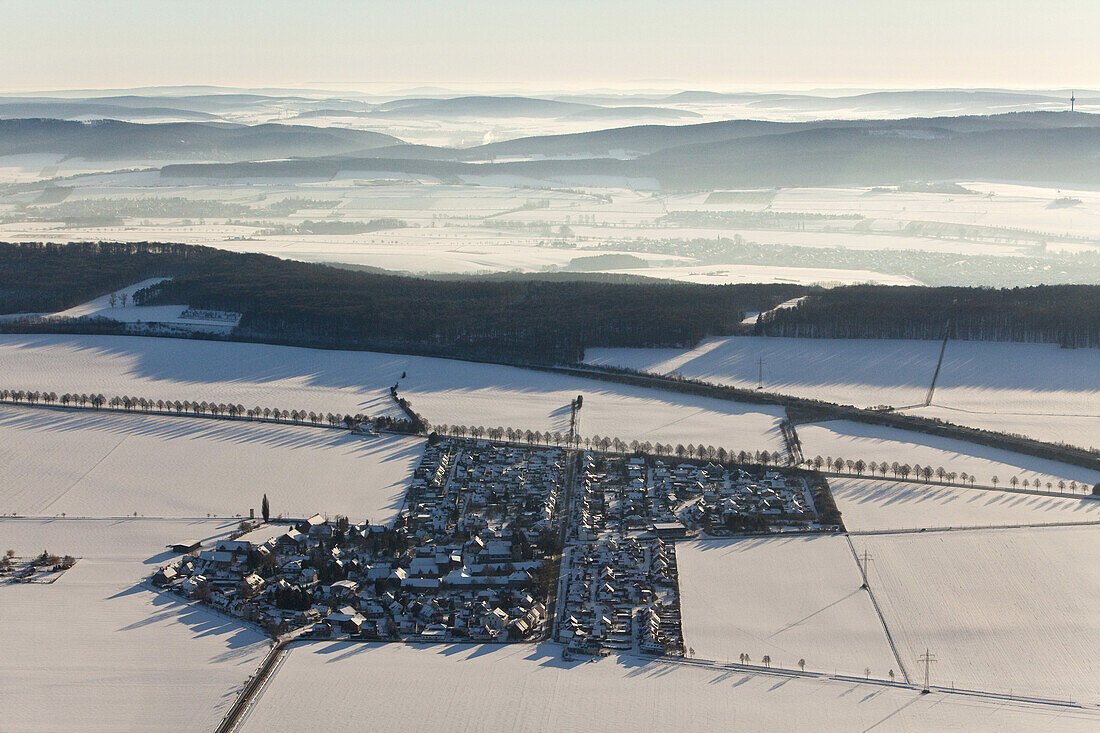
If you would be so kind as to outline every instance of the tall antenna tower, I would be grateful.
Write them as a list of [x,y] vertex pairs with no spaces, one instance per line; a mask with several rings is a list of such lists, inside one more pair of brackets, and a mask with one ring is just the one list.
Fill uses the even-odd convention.
[[937,661],[934,655],[926,648],[925,652],[917,658],[918,660],[924,664],[924,685],[922,690],[922,694],[930,693],[930,664]]
[[1071,91],[1071,111],[1072,113],[1075,109],[1075,91]]

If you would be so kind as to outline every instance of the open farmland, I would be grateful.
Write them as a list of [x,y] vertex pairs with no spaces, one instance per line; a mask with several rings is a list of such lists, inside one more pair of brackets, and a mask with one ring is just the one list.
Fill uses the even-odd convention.
[[249,508],[257,508],[264,493],[268,495],[274,515],[309,516],[318,511],[381,523],[392,521],[401,506],[410,476],[422,453],[423,439],[391,437],[361,437],[345,431],[275,424],[160,416],[0,407],[0,472],[5,478],[0,493],[0,512],[27,515],[123,516],[135,514],[164,517],[247,516]]
[[809,670],[862,676],[868,667],[875,678],[886,679],[891,668],[901,681],[900,671],[866,591],[861,589],[862,577],[846,540],[839,536],[697,541],[676,544],[685,645],[694,648],[697,657],[723,663],[739,661],[741,653],[747,653],[754,664],[760,664],[763,655],[770,655],[772,667],[798,669],[798,659],[804,659]]
[[1087,498],[1055,497],[984,489],[951,487],[885,480],[834,477],[829,480],[830,488],[843,517],[844,526],[850,531],[900,530],[930,528],[1100,521],[1100,500]]
[[[915,192],[893,192],[873,193],[868,188],[793,188],[779,191],[771,203],[774,209],[789,211],[819,212],[859,214],[887,229],[902,230],[900,225],[910,221],[932,221],[1075,234],[1093,237],[1100,236],[1100,196],[1095,191],[1081,190],[1068,191],[1032,186],[982,182],[959,182],[962,187],[976,192],[980,195],[963,195]],[[1067,195],[1080,199],[1082,203],[1074,207],[1058,208],[1049,206],[1055,198]]]
[[878,463],[930,466],[935,471],[942,466],[949,473],[966,474],[975,477],[976,484],[1009,486],[1013,476],[1021,483],[1026,479],[1032,486],[1037,480],[1046,491],[1048,481],[1056,491],[1060,481],[1065,483],[1076,482],[1081,489],[1100,483],[1100,472],[1088,469],[958,440],[887,427],[833,419],[824,423],[799,425],[798,432],[805,457],[841,458],[854,461],[861,458],[867,465],[874,461]]
[[706,284],[728,284],[765,282],[832,285],[866,283],[890,285],[922,284],[912,277],[864,269],[791,266],[780,262],[769,265],[737,264],[709,265],[690,259],[649,252],[639,255],[630,249],[556,248],[545,245],[551,235],[536,236],[512,230],[466,227],[445,230],[413,228],[352,235],[276,235],[254,236],[256,228],[225,224],[203,225],[167,223],[161,226],[128,225],[77,228],[38,224],[0,225],[0,237],[7,241],[46,241],[63,243],[107,239],[125,242],[144,242],[153,239],[208,246],[243,253],[260,253],[305,262],[338,263],[426,275],[468,275],[519,272],[533,273],[566,269],[574,258],[608,254],[635,254],[646,261],[637,268],[600,270],[610,273]]
[[629,274],[704,284],[773,283],[821,284],[826,286],[871,283],[886,285],[920,285],[919,281],[909,277],[857,269],[816,268],[773,265],[732,264],[728,265],[707,265],[655,266],[631,270],[610,270],[615,274]]
[[[863,407],[885,404],[898,407],[922,405],[932,380],[941,344],[935,341],[816,339],[761,337],[734,337],[706,340],[690,350],[654,349],[589,349],[585,356],[588,363],[625,367],[660,374],[672,374],[745,388],[757,388],[760,373],[759,360],[763,358],[763,382],[766,391]],[[917,416],[938,417],[954,423],[1086,447],[1100,446],[1100,387],[1095,379],[1100,370],[1100,349],[1062,349],[1049,344],[950,341],[948,345],[931,407],[915,407],[908,411]]]
[[85,731],[213,730],[268,650],[270,642],[261,632],[211,610],[147,590],[137,584],[173,555],[164,549],[167,543],[224,536],[237,522],[213,521],[105,520],[29,520],[0,518],[0,546],[27,555],[49,550],[82,558],[52,585],[14,584],[0,586],[0,635],[4,639],[0,663],[0,684],[5,702],[0,727],[4,731]]
[[959,425],[992,431],[1026,436],[1043,442],[1060,443],[1100,451],[1100,414],[1088,414],[1097,412],[1097,403],[1100,398],[1094,395],[1082,395],[1077,408],[1081,411],[1074,414],[1064,414],[1036,411],[1018,411],[1016,404],[1011,402],[1009,397],[993,393],[983,399],[983,405],[977,410],[944,407],[937,404],[938,400],[928,407],[920,407],[903,411],[914,416],[941,420]]
[[[921,730],[982,729],[1016,731],[1057,728],[1068,731],[1088,730],[1098,724],[1095,710],[1066,711],[1016,703],[992,702],[940,694],[922,696],[914,690],[884,687],[867,688],[850,682],[755,675],[727,669],[622,656],[591,662],[562,662],[558,645],[476,645],[424,646],[333,643],[296,644],[243,721],[244,732],[300,730],[303,698],[311,700],[308,723],[324,730],[347,728],[349,721],[369,719],[377,727],[395,731],[475,731],[492,730],[581,732],[614,727],[626,730],[681,729],[687,720],[694,730],[825,730]],[[407,700],[411,689],[420,700],[439,701],[411,712],[407,704],[379,705],[378,700]]]
[[667,349],[587,349],[586,362],[597,365],[619,366],[660,374],[673,374],[754,390],[758,385],[762,358],[764,387],[766,391],[865,407],[878,404],[910,405],[922,400],[927,391],[939,352],[939,344],[925,341],[802,339],[756,337],[730,337],[703,341],[693,349],[679,352]]
[[579,434],[672,444],[702,443],[737,450],[779,450],[782,444],[777,426],[784,412],[779,406],[758,406],[508,367],[433,358],[346,351],[317,350],[244,343],[229,343],[134,337],[58,336],[6,336],[0,336],[0,364],[7,389],[67,391],[226,402],[294,409],[402,416],[387,393],[390,386],[400,381],[400,395],[409,399],[414,409],[434,424],[516,428],[549,432],[569,432],[570,403],[579,393],[585,397],[579,424]]
[[146,398],[235,403],[288,410],[296,409],[351,414],[402,416],[386,391],[401,373],[371,371],[371,364],[356,363],[355,354],[249,344],[135,337],[41,336],[5,335],[0,336],[0,372],[6,389],[41,390],[67,392],[141,396]]
[[870,582],[882,611],[905,659],[914,659],[928,647],[938,657],[932,680],[937,685],[1037,695],[1092,704],[1100,701],[1100,621],[1094,611],[1100,603],[1100,529],[1093,527],[1055,527],[1045,528],[959,531],[928,534],[877,535],[852,538],[857,552],[871,552]]
[[[33,217],[0,222],[0,236],[11,241],[172,241],[314,262],[344,263],[417,273],[462,274],[567,269],[572,259],[592,254],[632,253],[643,261],[625,273],[692,282],[907,283],[971,281],[984,273],[971,267],[957,275],[921,264],[927,254],[986,256],[1026,280],[1065,277],[1058,254],[1096,252],[1100,226],[1100,198],[1093,192],[981,183],[963,184],[982,195],[890,191],[868,188],[799,188],[678,194],[652,191],[658,181],[610,176],[558,175],[547,177],[507,174],[438,176],[370,170],[346,170],[313,179],[244,179],[172,178],[153,171],[118,171],[70,178],[71,192],[61,206],[37,206]],[[708,255],[707,244],[721,239],[760,243],[767,253],[762,261]],[[358,233],[302,234],[294,228],[306,221],[330,221],[349,225],[388,222]],[[0,214],[36,204],[36,190],[0,195]],[[783,246],[818,249],[824,260],[798,266]],[[102,223],[75,216],[73,212],[119,212]],[[1019,272],[1007,259],[1035,261],[1034,272]],[[1050,206],[1055,199],[1068,194],[1082,203],[1069,207]],[[752,216],[765,212],[786,215],[783,225]],[[186,201],[184,208],[158,208],[158,200]],[[842,254],[853,250],[863,253],[856,263]],[[686,248],[673,255],[664,250],[669,243]],[[810,225],[803,231],[791,224],[797,220]],[[715,202],[723,195],[733,195],[730,203]]]

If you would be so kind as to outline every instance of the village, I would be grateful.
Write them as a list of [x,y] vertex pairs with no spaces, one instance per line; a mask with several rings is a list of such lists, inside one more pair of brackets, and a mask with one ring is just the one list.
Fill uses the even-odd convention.
[[812,528],[817,517],[803,478],[772,469],[755,475],[742,468],[706,463],[669,464],[648,455],[625,456],[468,439],[431,437],[414,471],[401,509],[391,526],[318,515],[284,524],[243,522],[238,535],[207,547],[188,541],[171,547],[183,556],[158,570],[151,580],[156,586],[258,624],[271,634],[370,641],[517,642],[553,639],[564,645],[564,654],[602,655],[618,651],[684,656],[674,540],[692,536],[722,535],[734,531],[782,531]]
[[350,636],[362,640],[521,641],[546,635],[547,594],[556,579],[554,513],[562,482],[564,453],[560,450],[493,446],[484,441],[449,440],[431,441],[414,473],[403,510],[392,527],[352,522],[342,516],[330,521],[318,515],[299,522],[283,534],[254,543],[247,539],[224,540],[161,569],[153,582],[257,623],[276,634],[296,630],[317,638]]
[[612,531],[622,535],[647,533],[667,539],[679,539],[691,533],[707,536],[725,536],[733,532],[803,530],[816,527],[818,516],[805,478],[790,471],[766,470],[753,474],[743,468],[711,463],[680,463],[675,466],[656,458],[639,456],[624,458],[584,453],[584,493],[576,509],[575,524],[577,541],[592,541],[603,531]]

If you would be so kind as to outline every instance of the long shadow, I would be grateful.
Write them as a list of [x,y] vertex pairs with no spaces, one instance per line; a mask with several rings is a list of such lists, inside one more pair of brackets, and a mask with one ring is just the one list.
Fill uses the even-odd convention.
[[[980,511],[984,508],[1004,507],[1046,513],[1083,513],[1100,517],[1100,503],[1082,496],[1050,497],[959,486],[955,487],[942,487],[933,485],[897,482],[879,479],[867,479],[859,485],[834,485],[834,494],[839,504],[852,503],[891,509],[904,518],[904,512],[907,508],[925,504],[936,504],[949,509],[953,503],[963,503],[973,511]],[[981,524],[990,522],[979,519],[973,523]]]
[[186,440],[225,442],[243,445],[253,444],[285,450],[337,450],[363,457],[379,457],[389,460],[411,459],[421,451],[420,443],[412,439],[358,436],[347,431],[313,427],[308,425],[281,424],[228,420],[196,419],[192,417],[152,415],[120,412],[73,412],[4,406],[0,411],[0,429],[70,433],[79,433],[91,430],[124,437],[137,436],[152,437],[163,441]]
[[860,593],[862,589],[857,589],[834,601],[796,621],[790,623],[771,634],[767,638],[772,638],[789,630],[807,621],[812,618]]
[[[518,395],[551,394],[565,402],[577,394],[603,394],[672,405],[698,407],[729,415],[765,412],[771,414],[769,407],[598,381],[507,366],[464,362],[439,358],[350,351],[334,351],[244,343],[115,336],[18,336],[0,338],[0,345],[31,352],[42,350],[32,358],[55,361],[64,356],[55,352],[62,349],[79,355],[80,362],[91,364],[102,361],[136,382],[134,392],[143,389],[139,382],[162,385],[165,398],[172,384],[216,386],[217,395],[232,395],[232,385],[273,385],[284,380],[310,388],[351,391],[379,406],[389,387],[405,373],[401,391],[415,403],[418,394],[447,399],[482,390],[498,395],[512,392]],[[70,389],[95,389],[95,384],[73,384]]]

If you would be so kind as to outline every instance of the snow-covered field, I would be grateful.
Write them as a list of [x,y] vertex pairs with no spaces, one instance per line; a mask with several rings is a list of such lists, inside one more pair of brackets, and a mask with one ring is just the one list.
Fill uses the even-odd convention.
[[[411,228],[354,235],[255,235],[256,228],[225,225],[179,225],[167,222],[163,226],[131,225],[80,229],[21,225],[0,225],[0,236],[9,240],[68,242],[99,240],[142,242],[157,239],[216,247],[236,252],[259,253],[308,262],[338,262],[420,274],[478,274],[522,271],[531,273],[566,267],[572,259],[586,256],[624,253],[613,250],[561,249],[538,245],[547,239],[517,232],[468,226],[452,229]],[[869,270],[801,267],[781,265],[705,265],[689,259],[658,254],[625,252],[653,263],[649,266],[606,272],[705,284],[728,284],[765,282],[832,285],[874,282],[889,285],[921,284],[911,277]],[[102,315],[129,321],[169,321],[173,307],[159,306],[165,310],[115,308]],[[176,305],[175,317],[185,308]],[[655,230],[663,237],[670,234],[664,230]],[[232,239],[246,234],[248,239]]]
[[[1095,237],[1100,235],[1100,194],[1095,191],[1057,189],[1009,184],[978,182],[959,182],[962,186],[983,195],[962,195],[927,193],[892,193],[870,194],[867,188],[796,188],[780,190],[770,204],[774,210],[860,214],[868,219],[892,222],[923,221],[936,221],[1074,234]],[[1050,208],[1051,201],[1061,196],[1071,196],[1082,200],[1080,205],[1064,208]]]
[[0,407],[0,513],[40,516],[60,515],[102,517],[138,514],[159,517],[248,516],[249,508],[258,509],[262,495],[268,495],[273,515],[308,516],[318,512],[347,515],[355,521],[391,522],[401,507],[409,479],[422,454],[423,440],[414,438],[356,436],[346,431],[263,423],[47,409]]
[[83,558],[52,585],[13,584],[0,586],[0,700],[0,730],[9,731],[206,731],[213,730],[268,650],[269,642],[262,633],[217,613],[151,591],[136,585],[172,556],[164,546],[188,538],[205,539],[226,534],[236,523],[219,521],[98,520],[0,520],[0,547],[22,554],[38,554],[44,549]]
[[865,531],[955,527],[996,526],[1061,522],[1100,521],[1100,500],[1085,498],[1065,498],[980,489],[947,487],[877,479],[829,478],[829,484],[848,531]]
[[[917,416],[941,420],[969,427],[1026,436],[1045,442],[1066,444],[1096,450],[1100,449],[1100,415],[1096,404],[1099,398],[1094,394],[1083,392],[1076,408],[1081,411],[1074,414],[1061,414],[1056,410],[1074,410],[1072,405],[1055,403],[1053,407],[1039,408],[1033,411],[1021,411],[1010,395],[1001,394],[991,390],[984,396],[973,396],[982,403],[979,409],[961,409],[941,406],[939,398],[932,405],[902,411]],[[1041,401],[1043,394],[1030,395],[1030,401]]]
[[579,434],[672,444],[698,443],[748,451],[781,449],[778,424],[784,414],[781,407],[751,405],[508,367],[432,358],[360,352],[317,350],[265,345],[130,337],[45,336],[0,336],[0,374],[6,388],[90,392],[169,399],[212,400],[290,409],[400,415],[388,394],[389,387],[400,380],[400,392],[423,417],[436,424],[515,428],[568,433],[571,401],[579,394],[585,396],[579,424]]
[[[173,241],[310,261],[340,262],[422,273],[534,272],[566,266],[573,257],[637,249],[638,240],[709,240],[740,237],[765,244],[896,252],[902,250],[977,255],[1035,257],[1032,240],[956,238],[950,234],[914,236],[907,224],[932,222],[1027,229],[1048,234],[1050,250],[1096,251],[1100,228],[1100,193],[983,183],[965,184],[986,195],[872,192],[869,188],[790,188],[752,202],[708,203],[709,193],[655,194],[652,180],[573,176],[551,180],[505,175],[467,176],[445,181],[429,176],[347,170],[328,180],[223,180],[162,178],[156,171],[91,174],[66,181],[74,189],[67,202],[91,203],[98,199],[181,197],[197,202],[195,217],[134,216],[111,226],[84,226],[55,222],[16,222],[0,225],[0,237],[14,241]],[[798,267],[785,260],[748,266],[712,265],[686,258],[646,252],[636,254],[651,265],[629,273],[693,282],[912,283],[907,275],[877,271],[873,263],[860,270]],[[672,226],[664,217],[671,212],[759,211],[767,207],[770,211],[857,215],[863,219],[831,219],[807,232],[720,225],[706,228],[690,221]],[[348,235],[273,234],[270,223],[293,225],[305,219],[359,221],[396,218],[410,226]],[[238,203],[253,208],[255,215],[238,220],[202,215],[202,202]],[[268,208],[288,197],[309,198],[319,203],[289,213]],[[34,203],[36,191],[0,197],[0,209]],[[1082,201],[1076,206],[1050,208],[1051,201],[1066,194]],[[1057,241],[1067,233],[1094,240]],[[567,239],[571,248],[548,246]]]
[[[585,356],[588,363],[621,366],[662,374],[672,373],[738,387],[756,388],[759,378],[759,359],[763,359],[763,387],[768,391],[864,407],[886,404],[898,407],[923,404],[936,365],[940,344],[932,341],[801,339],[789,338],[735,337],[706,340],[692,350],[650,349],[589,349]],[[947,347],[932,406],[912,409],[913,414],[940,418],[964,425],[1032,436],[1037,439],[1089,447],[1100,444],[1100,349],[1061,349],[1051,344],[1036,344],[951,341]]]
[[892,428],[840,420],[835,420],[816,424],[799,425],[797,429],[805,457],[809,459],[819,456],[880,463],[930,466],[935,470],[942,466],[946,471],[975,476],[977,484],[991,485],[995,476],[1001,486],[1010,486],[1011,477],[1016,476],[1022,489],[1024,479],[1032,486],[1038,480],[1045,491],[1047,482],[1057,492],[1059,482],[1091,486],[1100,481],[1100,472],[963,441]]
[[807,670],[863,676],[868,667],[875,678],[886,679],[891,669],[902,678],[883,629],[865,590],[861,589],[862,578],[846,540],[838,536],[696,541],[676,543],[685,645],[694,649],[698,658],[725,663],[739,661],[741,652],[749,655],[753,664],[760,664],[763,655],[771,656],[771,666],[797,670],[797,662],[804,658]]
[[933,684],[1046,696],[1096,705],[1100,700],[1100,614],[1100,527],[1057,527],[1051,528],[979,530],[916,534],[863,536],[852,538],[857,552],[869,551],[873,558],[869,573],[871,586],[912,676],[918,665],[915,660],[927,647],[939,660],[932,668]]
[[692,350],[652,349],[587,349],[585,356],[587,363],[624,367],[661,374],[676,374],[722,384],[756,389],[760,375],[759,359],[763,358],[763,382],[767,391],[861,406],[880,404],[906,405],[921,401],[927,391],[939,352],[939,344],[926,341],[799,339],[756,337],[733,337],[704,340]]
[[222,402],[283,409],[374,415],[402,415],[386,391],[400,377],[400,371],[374,372],[349,352],[330,352],[252,344],[132,337],[40,336],[0,335],[0,378],[8,389],[41,390],[135,396],[162,399]]
[[[994,730],[998,731],[1089,730],[1100,721],[1097,711],[1055,709],[938,694],[923,695],[911,690],[836,681],[755,675],[717,668],[615,656],[595,662],[562,662],[556,644],[418,646],[319,642],[294,646],[243,722],[242,731],[301,731],[304,716],[315,729],[342,730],[369,719],[371,726],[390,731],[510,731],[685,730],[699,731],[752,730]],[[303,700],[311,701],[303,713]]]
[[869,270],[795,267],[775,265],[689,265],[673,267],[651,267],[627,270],[609,270],[616,274],[629,274],[704,284],[773,283],[821,284],[829,286],[868,283],[887,285],[920,285],[920,281],[901,275],[893,275]]
[[137,306],[133,304],[132,297],[138,291],[168,279],[166,278],[151,278],[100,296],[90,301],[59,312],[53,315],[66,318],[99,317],[127,323],[165,323],[195,331],[227,333],[235,327],[240,319],[240,314],[226,314],[234,317],[211,319],[207,318],[183,317],[188,310],[188,305]]

